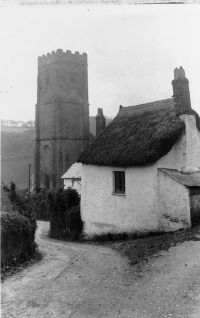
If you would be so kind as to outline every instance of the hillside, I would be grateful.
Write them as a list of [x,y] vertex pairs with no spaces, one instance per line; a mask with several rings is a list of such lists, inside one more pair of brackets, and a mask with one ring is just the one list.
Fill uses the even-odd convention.
[[[34,145],[35,131],[34,127],[30,128],[11,126],[7,127],[2,125],[1,130],[1,181],[7,184],[11,181],[15,182],[18,188],[23,189],[28,188],[28,165],[31,164],[31,174],[33,173],[34,161]],[[95,116],[90,116],[90,132],[95,136],[96,125],[96,121]],[[107,124],[112,120],[106,117],[106,122]]]
[[28,188],[28,166],[30,163],[33,171],[34,155],[34,140],[35,132],[34,128],[28,129],[23,129],[17,128],[13,131],[9,131],[13,129],[2,130],[1,135],[1,181],[7,184],[11,181],[15,182],[19,188]]

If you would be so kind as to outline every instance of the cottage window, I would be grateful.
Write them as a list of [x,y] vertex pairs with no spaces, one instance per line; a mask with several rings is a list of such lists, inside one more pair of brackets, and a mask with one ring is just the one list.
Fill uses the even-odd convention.
[[114,171],[114,193],[123,194],[125,194],[125,172],[123,171]]

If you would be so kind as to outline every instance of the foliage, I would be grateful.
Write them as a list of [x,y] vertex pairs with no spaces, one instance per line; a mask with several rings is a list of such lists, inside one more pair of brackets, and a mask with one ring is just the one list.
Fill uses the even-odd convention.
[[36,248],[35,240],[36,222],[35,215],[32,206],[30,198],[30,194],[26,191],[17,191],[15,185],[12,181],[9,186],[5,185],[2,185],[1,189],[3,200],[1,210],[2,208],[1,223],[1,232],[2,264],[9,264],[20,259],[26,259],[32,255]]
[[27,217],[21,215],[15,212],[10,211],[8,212],[2,212],[1,217],[1,272],[1,279],[2,281],[6,278],[14,273],[23,267],[33,263],[34,262],[41,259],[42,256],[39,250],[37,245],[33,239],[33,228],[30,222]]
[[80,208],[79,204],[80,202],[80,198],[78,192],[74,189],[69,188],[67,189],[57,189],[59,190],[49,192],[48,198],[48,202],[50,214],[50,234],[52,237],[69,238],[75,239],[78,238],[82,231],[82,223],[80,213]]
[[36,229],[36,220],[35,215],[32,204],[32,201],[30,197],[30,193],[27,191],[18,191],[17,192],[15,183],[11,182],[10,186],[4,185],[2,186],[2,190],[6,193],[7,193],[9,199],[12,205],[12,210],[19,213],[21,215],[27,217],[32,227],[33,241]]
[[2,264],[10,263],[14,259],[16,260],[23,257],[25,259],[32,254],[35,248],[34,237],[35,232],[33,226],[27,217],[15,212],[3,212],[1,216],[1,252],[2,250],[1,260]]
[[[18,211],[19,213],[28,217],[28,218],[32,217],[35,221],[35,219],[40,220],[49,220],[48,192],[49,193],[47,190],[41,190],[41,191],[37,193],[33,192],[34,193],[29,193],[28,190],[17,190],[15,185],[12,181],[9,186],[3,184],[2,189],[3,189],[2,193],[6,192],[8,194],[9,200],[9,204],[6,205],[12,204],[12,210]],[[4,210],[7,211],[8,207]],[[5,202],[4,206],[7,203]]]
[[30,196],[31,204],[32,204],[32,208],[34,211],[37,220],[43,220],[48,221],[49,219],[49,214],[48,197],[48,191],[44,190],[39,191],[41,192],[36,193],[32,193]]

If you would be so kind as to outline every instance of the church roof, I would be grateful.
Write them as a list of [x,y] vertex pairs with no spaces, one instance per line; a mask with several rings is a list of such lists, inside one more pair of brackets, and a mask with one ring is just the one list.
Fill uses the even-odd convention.
[[63,174],[61,178],[65,179],[69,179],[80,178],[82,177],[82,165],[83,164],[75,162],[77,163],[75,163]]
[[[90,146],[88,150],[83,153],[78,160],[84,164],[88,164],[108,166],[131,166],[148,164],[156,161],[169,152],[174,144],[179,138],[184,131],[185,127],[185,123],[175,114],[174,99],[167,99],[139,105],[124,107],[120,106],[120,109],[117,115],[114,119],[106,128],[94,141]],[[197,114],[192,109],[187,113],[195,114],[198,128],[200,131],[200,120]]]

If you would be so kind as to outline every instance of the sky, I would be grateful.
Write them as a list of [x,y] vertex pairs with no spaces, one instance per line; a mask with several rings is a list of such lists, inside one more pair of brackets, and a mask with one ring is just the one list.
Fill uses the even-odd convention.
[[170,98],[173,94],[171,82],[173,78],[173,71],[175,67],[182,65],[189,80],[192,106],[200,114],[200,89],[199,85],[200,59],[200,5],[192,5],[99,5],[45,6],[23,6],[1,7],[0,14],[0,99],[1,119],[30,120],[35,119],[35,106],[37,102],[37,57],[57,49],[85,52],[88,54],[88,71],[90,115],[95,115],[98,107],[103,108],[105,115],[113,118],[117,113],[120,105],[126,106],[139,104],[161,99]]

